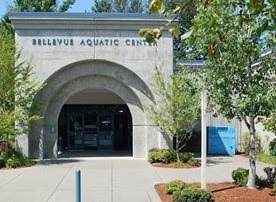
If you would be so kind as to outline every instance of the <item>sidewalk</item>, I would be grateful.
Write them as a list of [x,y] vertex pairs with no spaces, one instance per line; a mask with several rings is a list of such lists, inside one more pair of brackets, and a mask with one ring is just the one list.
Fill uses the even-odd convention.
[[[186,169],[180,169],[158,168],[153,167],[147,162],[143,160],[134,160],[127,158],[107,158],[87,160],[74,160],[76,159],[43,162],[37,166],[12,170],[0,170],[0,201],[11,202],[42,202],[46,201],[57,202],[73,202],[74,198],[74,172],[77,168],[81,170],[82,180],[82,202],[150,202],[148,201],[156,202],[160,201],[154,189],[154,184],[159,183],[168,182],[175,179],[181,179],[188,182],[200,182],[200,168]],[[245,157],[236,156],[234,157],[214,157],[208,158],[207,179],[208,182],[215,182],[232,181],[231,176],[231,171],[236,168],[241,167],[248,168],[248,161]],[[257,162],[257,172],[259,176],[265,174],[262,170],[265,164]]]

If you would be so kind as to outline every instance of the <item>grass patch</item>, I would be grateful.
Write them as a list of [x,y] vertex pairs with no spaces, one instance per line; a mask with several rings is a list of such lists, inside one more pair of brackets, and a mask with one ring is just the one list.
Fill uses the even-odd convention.
[[265,154],[261,153],[263,154],[258,154],[257,156],[257,160],[262,162],[271,164],[276,165],[276,156],[273,156],[269,154]]

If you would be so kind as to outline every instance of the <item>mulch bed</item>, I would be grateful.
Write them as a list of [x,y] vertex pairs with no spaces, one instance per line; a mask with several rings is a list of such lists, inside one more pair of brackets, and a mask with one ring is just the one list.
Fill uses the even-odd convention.
[[[215,202],[269,202],[276,202],[276,196],[271,195],[272,191],[273,190],[268,188],[254,189],[249,189],[245,187],[240,187],[237,185],[233,183],[227,182],[223,183],[211,183],[207,185],[207,189],[213,193],[213,195]],[[165,184],[156,184],[155,188],[162,202],[172,202],[172,196],[165,193]]]

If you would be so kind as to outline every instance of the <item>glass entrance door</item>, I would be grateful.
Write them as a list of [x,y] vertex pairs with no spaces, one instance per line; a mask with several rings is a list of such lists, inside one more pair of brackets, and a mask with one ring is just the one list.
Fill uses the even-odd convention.
[[114,149],[114,112],[107,110],[108,109],[92,106],[80,106],[71,106],[66,109],[66,115],[67,115],[66,119],[67,125],[66,144],[68,149],[75,150],[89,149],[110,150]]
[[98,143],[98,148],[101,149],[113,149],[113,115],[99,115],[98,119],[99,121],[98,138],[99,138]]
[[69,114],[68,115],[68,140],[67,140],[69,144],[68,145],[69,149],[82,149],[83,147],[83,117],[82,113],[77,112],[73,112]]
[[94,111],[85,111],[84,114],[84,125],[83,129],[84,141],[84,148],[86,149],[90,149],[97,148],[98,144],[97,125],[97,113]]

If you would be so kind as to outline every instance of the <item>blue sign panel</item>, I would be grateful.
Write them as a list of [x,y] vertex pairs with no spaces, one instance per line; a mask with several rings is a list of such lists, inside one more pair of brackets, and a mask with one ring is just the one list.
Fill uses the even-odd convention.
[[231,127],[220,127],[210,126],[208,127],[207,128],[207,150],[208,154],[217,155],[235,155],[236,141],[236,137],[235,128]]

